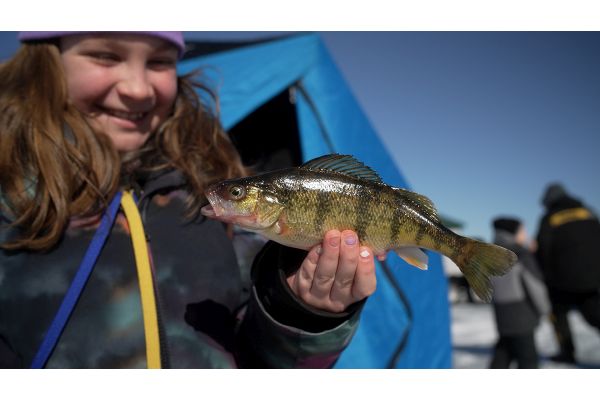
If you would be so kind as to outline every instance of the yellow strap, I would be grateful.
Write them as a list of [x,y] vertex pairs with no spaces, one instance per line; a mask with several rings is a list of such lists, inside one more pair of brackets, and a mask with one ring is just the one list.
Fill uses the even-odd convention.
[[161,368],[159,335],[156,303],[154,293],[153,280],[146,239],[139,211],[130,192],[126,191],[122,195],[121,204],[130,228],[137,268],[141,297],[144,324],[146,345],[147,363],[147,368]]

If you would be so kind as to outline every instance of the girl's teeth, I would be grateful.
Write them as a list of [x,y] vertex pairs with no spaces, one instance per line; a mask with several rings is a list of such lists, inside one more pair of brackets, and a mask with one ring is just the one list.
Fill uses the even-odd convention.
[[144,113],[131,113],[112,110],[107,111],[109,114],[118,118],[130,120],[135,121],[142,119],[144,115]]

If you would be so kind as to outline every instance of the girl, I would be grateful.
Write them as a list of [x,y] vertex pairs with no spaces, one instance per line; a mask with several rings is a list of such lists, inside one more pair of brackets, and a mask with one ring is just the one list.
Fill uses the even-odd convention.
[[[175,67],[185,48],[180,32],[21,32],[22,46],[13,58],[0,66],[0,289],[0,365],[6,367],[44,366],[64,368],[141,367],[330,367],[353,336],[364,299],[376,289],[373,253],[359,246],[354,231],[329,231],[321,245],[305,253],[268,243],[254,259],[250,283],[238,267],[233,244],[221,223],[201,217],[199,210],[205,201],[202,190],[213,182],[245,174],[238,154],[221,129],[211,104],[205,104],[196,92],[209,90],[186,76],[178,78]],[[89,267],[88,256],[94,268],[67,316],[60,316],[79,277]],[[139,253],[133,250],[130,236],[135,235],[138,208],[146,235]],[[149,292],[136,268],[147,255],[153,267]],[[151,362],[152,324],[146,321],[155,321],[159,362]],[[126,200],[133,191],[138,207],[128,215]],[[121,199],[125,213],[110,217]]]

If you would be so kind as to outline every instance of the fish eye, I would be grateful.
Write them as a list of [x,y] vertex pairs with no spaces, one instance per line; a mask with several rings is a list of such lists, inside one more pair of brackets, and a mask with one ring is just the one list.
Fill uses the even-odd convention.
[[239,199],[243,197],[245,195],[245,191],[243,187],[239,186],[231,186],[229,190],[230,195],[235,199]]

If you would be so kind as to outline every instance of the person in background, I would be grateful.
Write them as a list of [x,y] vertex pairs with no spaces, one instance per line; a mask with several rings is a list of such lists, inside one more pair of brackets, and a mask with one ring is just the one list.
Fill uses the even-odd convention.
[[543,284],[543,278],[533,254],[529,249],[527,233],[523,224],[516,218],[503,217],[493,220],[494,234],[494,243],[513,251],[518,257],[518,261],[505,276],[491,278],[494,290],[492,299],[496,325],[499,338],[495,346],[490,368],[509,368],[512,362],[516,361],[518,368],[538,368],[538,354],[534,338],[534,334],[541,316],[548,311],[548,302]]
[[600,261],[598,251],[600,247],[600,224],[596,215],[579,200],[569,195],[561,184],[554,183],[547,186],[541,201],[545,209],[545,213],[541,219],[537,236],[537,258],[544,274],[549,291],[552,308],[551,320],[555,329],[560,352],[550,358],[555,362],[575,363],[575,348],[568,318],[568,312],[572,309],[578,310],[589,324],[600,330]]
[[[304,253],[268,242],[252,262],[252,275],[241,273],[234,249],[236,240],[222,223],[202,217],[199,210],[206,202],[203,190],[211,183],[246,174],[240,158],[218,121],[215,95],[191,75],[178,77],[176,67],[186,47],[181,32],[21,32],[22,47],[0,70],[0,367],[108,368],[159,367],[185,368],[248,367],[331,367],[355,333],[363,304],[376,287],[373,252],[359,245],[355,231],[328,231],[322,244]],[[150,285],[139,279],[135,268],[149,263]],[[137,243],[133,235],[139,231],[136,215],[145,229]],[[62,304],[74,304],[65,322]],[[81,286],[78,279],[81,271],[92,271]],[[75,287],[76,303],[66,300]],[[133,254],[132,240],[141,246]]]

